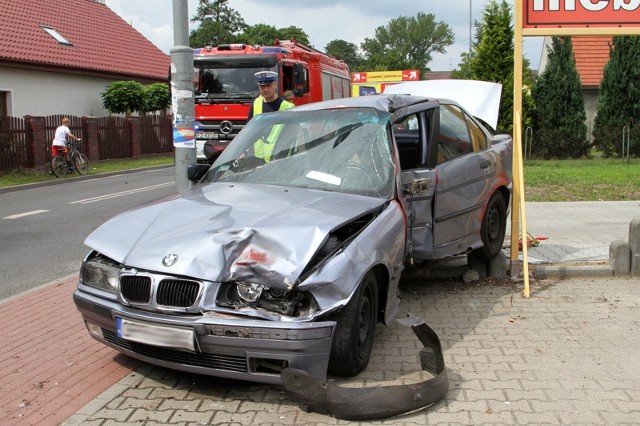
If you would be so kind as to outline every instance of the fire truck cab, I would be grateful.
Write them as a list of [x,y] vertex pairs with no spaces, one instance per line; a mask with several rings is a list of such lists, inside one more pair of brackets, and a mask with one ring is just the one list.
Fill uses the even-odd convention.
[[292,39],[287,41],[275,40],[274,46],[250,46],[242,44],[228,44],[194,50],[195,79],[194,83],[195,109],[195,122],[197,158],[200,163],[208,161],[203,152],[204,144],[211,139],[215,141],[216,150],[222,151],[225,147],[246,124],[250,106],[259,93],[254,74],[262,70],[276,71],[279,75],[278,90],[281,97],[286,91],[291,91],[294,97],[291,101],[296,105],[300,105],[323,100],[347,97],[351,94],[349,69],[345,63],[312,48],[303,45]]

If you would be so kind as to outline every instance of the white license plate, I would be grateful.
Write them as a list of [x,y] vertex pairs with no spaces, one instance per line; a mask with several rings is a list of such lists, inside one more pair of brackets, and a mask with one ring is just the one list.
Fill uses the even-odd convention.
[[124,339],[150,345],[163,347],[187,349],[196,353],[195,338],[195,334],[193,329],[182,328],[159,325],[136,321],[119,317],[116,317],[117,336]]
[[196,134],[196,138],[199,139],[218,139],[219,137],[219,135],[217,133],[213,132],[197,132]]

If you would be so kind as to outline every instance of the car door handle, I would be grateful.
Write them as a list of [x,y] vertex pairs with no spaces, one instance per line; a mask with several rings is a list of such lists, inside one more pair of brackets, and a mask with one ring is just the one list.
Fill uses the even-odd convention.
[[481,169],[485,169],[489,167],[491,164],[491,162],[487,160],[480,163],[480,167]]

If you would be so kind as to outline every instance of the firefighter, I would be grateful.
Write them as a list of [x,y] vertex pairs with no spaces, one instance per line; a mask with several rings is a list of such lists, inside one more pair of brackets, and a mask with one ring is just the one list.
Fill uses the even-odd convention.
[[[248,121],[255,115],[263,113],[286,110],[294,107],[294,104],[284,99],[277,94],[278,87],[277,82],[278,74],[273,71],[260,71],[255,73],[256,81],[259,87],[260,95],[254,101],[249,112]],[[269,135],[264,139],[262,138],[255,142],[254,147],[254,156],[259,159],[269,162],[276,140],[282,129],[281,125],[273,127]]]

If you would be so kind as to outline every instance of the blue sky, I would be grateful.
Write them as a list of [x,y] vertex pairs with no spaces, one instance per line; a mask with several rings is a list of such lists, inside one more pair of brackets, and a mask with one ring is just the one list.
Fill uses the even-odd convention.
[[[402,16],[414,16],[420,12],[433,14],[437,21],[443,21],[451,27],[455,35],[455,43],[450,46],[445,54],[434,54],[434,60],[427,65],[435,72],[457,68],[461,53],[468,51],[470,16],[472,21],[481,20],[483,9],[491,0],[448,0],[444,1],[414,0],[393,1],[387,0],[325,0],[321,2],[314,0],[283,1],[279,0],[229,0],[229,6],[241,14],[247,24],[252,25],[263,23],[280,28],[294,25],[303,29],[309,36],[311,43],[318,49],[323,50],[328,42],[337,39],[342,39],[359,45],[366,38],[375,37],[375,28],[386,25],[392,19]],[[108,6],[166,53],[174,46],[173,32],[173,0],[154,0],[151,8],[149,0],[105,0]],[[526,38],[523,46],[524,54],[530,61],[533,68],[537,68],[542,50],[542,38]],[[196,13],[198,0],[188,0],[188,12],[190,17]]]

